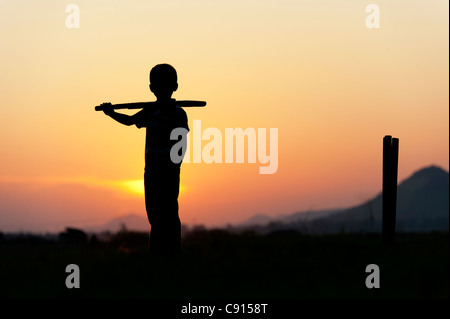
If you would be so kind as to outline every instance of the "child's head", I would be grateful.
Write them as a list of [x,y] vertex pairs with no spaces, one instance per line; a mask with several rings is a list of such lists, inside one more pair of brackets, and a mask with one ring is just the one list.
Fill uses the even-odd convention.
[[172,66],[168,64],[159,64],[151,69],[149,77],[150,79],[150,89],[155,95],[159,99],[170,99],[174,91],[176,91],[178,87],[176,70]]

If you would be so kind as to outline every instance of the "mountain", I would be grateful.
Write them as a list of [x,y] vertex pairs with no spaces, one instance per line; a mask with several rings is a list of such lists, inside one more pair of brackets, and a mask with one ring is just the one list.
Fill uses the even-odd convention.
[[128,214],[130,215],[121,216],[113,219],[101,225],[91,226],[82,228],[84,231],[89,232],[96,233],[108,231],[111,232],[116,232],[124,228],[128,230],[139,231],[149,231],[150,229],[149,223],[147,218],[139,215],[133,214]]
[[268,224],[274,221],[274,218],[271,217],[263,214],[257,214],[240,223],[239,222],[239,226],[251,226],[258,225],[260,226]]
[[[449,227],[449,173],[436,166],[430,166],[416,172],[410,177],[398,185],[397,194],[396,231],[401,232],[417,232],[440,231],[448,231]],[[339,213],[313,221],[311,228],[321,232],[349,231],[347,232],[381,232],[382,214],[382,196],[381,193],[373,199],[362,204]]]
[[[449,173],[436,166],[431,166],[419,170],[398,185],[397,194],[396,231],[404,232],[449,231]],[[381,193],[374,198],[352,208],[317,212],[311,212],[309,217],[303,213],[299,213],[272,220],[264,225],[255,225],[253,229],[264,232],[286,229],[295,229],[303,232],[312,233],[363,232],[381,232],[382,216],[382,197]],[[249,226],[251,219],[241,226]]]
[[342,209],[325,209],[327,210],[307,211],[302,211],[287,215],[280,215],[272,217],[262,214],[258,214],[251,217],[242,222],[238,223],[236,227],[264,226],[273,223],[282,223],[284,224],[301,222],[310,221],[330,215],[344,210]]

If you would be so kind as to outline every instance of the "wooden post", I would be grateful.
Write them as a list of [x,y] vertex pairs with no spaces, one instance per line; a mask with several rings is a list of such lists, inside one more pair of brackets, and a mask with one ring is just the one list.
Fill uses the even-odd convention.
[[383,244],[387,245],[391,245],[394,243],[396,220],[397,189],[398,162],[399,140],[398,138],[393,138],[389,135],[386,135],[383,139],[383,170],[382,193],[382,232]]

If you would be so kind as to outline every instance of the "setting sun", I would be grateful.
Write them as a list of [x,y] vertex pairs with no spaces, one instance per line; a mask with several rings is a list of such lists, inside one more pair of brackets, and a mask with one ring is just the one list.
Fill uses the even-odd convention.
[[122,182],[122,183],[128,191],[144,196],[145,194],[144,184],[144,180],[129,180],[131,181],[126,181]]
[[[144,181],[143,179],[139,180],[132,180],[120,182],[118,182],[118,184],[123,186],[126,190],[127,191],[142,196],[143,198],[145,194]],[[180,184],[179,191],[181,195],[185,192],[186,188],[183,184]]]

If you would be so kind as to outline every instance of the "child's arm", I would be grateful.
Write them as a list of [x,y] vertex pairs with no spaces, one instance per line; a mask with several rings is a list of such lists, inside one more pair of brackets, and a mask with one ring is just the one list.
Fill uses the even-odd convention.
[[125,114],[118,113],[112,108],[111,103],[104,103],[102,104],[104,113],[109,116],[113,119],[120,123],[124,125],[130,126],[131,125],[136,124],[136,120],[134,116],[132,116]]

